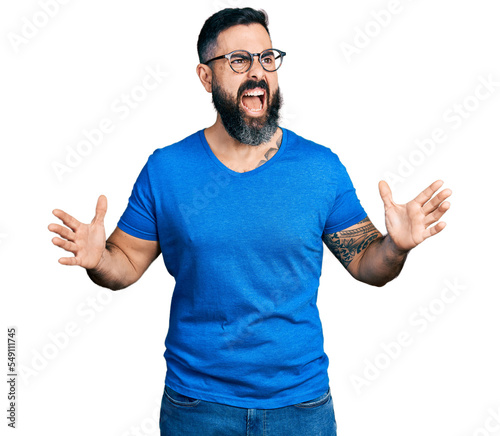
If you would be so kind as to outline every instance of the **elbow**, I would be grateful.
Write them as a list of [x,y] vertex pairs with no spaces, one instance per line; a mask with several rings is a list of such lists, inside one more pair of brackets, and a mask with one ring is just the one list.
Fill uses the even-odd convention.
[[391,270],[384,273],[380,272],[379,274],[371,273],[367,273],[364,271],[358,269],[355,274],[352,274],[355,279],[369,285],[376,287],[382,287],[393,280],[398,277],[401,271],[401,268]]
[[106,286],[107,289],[109,289],[114,292],[117,291],[124,289],[127,286],[116,285],[112,285],[110,286]]
[[366,279],[368,278],[355,277],[357,280],[368,285],[380,288],[384,286],[395,278],[395,277],[390,278],[384,277],[374,278]]
[[112,291],[118,291],[123,289],[127,287],[128,286],[117,282],[113,282],[101,283],[93,280],[94,283],[99,286],[103,288],[108,289]]
[[380,280],[378,281],[363,281],[363,283],[376,287],[380,288],[386,285],[390,280],[386,280],[380,281]]
[[367,283],[373,286],[380,287],[386,286],[385,285],[395,279],[399,275],[399,271],[396,275],[388,277],[379,278],[376,280],[369,283]]
[[125,282],[121,282],[117,281],[106,284],[106,286],[104,286],[112,291],[118,291],[124,289],[128,287],[137,281],[138,280],[132,280],[134,281]]
[[110,278],[105,278],[101,276],[96,276],[89,270],[87,270],[87,274],[93,283],[103,288],[110,289],[111,291],[115,291],[122,290],[130,285],[136,281],[131,281],[127,283],[123,281],[108,279]]

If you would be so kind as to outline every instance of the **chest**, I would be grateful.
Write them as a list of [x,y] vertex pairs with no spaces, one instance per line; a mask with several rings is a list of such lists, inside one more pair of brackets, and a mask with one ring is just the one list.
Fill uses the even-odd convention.
[[322,244],[321,236],[329,209],[328,195],[320,185],[311,183],[298,184],[285,180],[262,183],[231,178],[228,183],[218,183],[213,179],[184,190],[168,194],[168,198],[160,202],[158,214],[163,217],[158,220],[160,237],[169,245],[206,255],[215,251],[225,250],[228,255],[234,255],[243,250],[255,251],[306,248],[315,251],[319,250]]

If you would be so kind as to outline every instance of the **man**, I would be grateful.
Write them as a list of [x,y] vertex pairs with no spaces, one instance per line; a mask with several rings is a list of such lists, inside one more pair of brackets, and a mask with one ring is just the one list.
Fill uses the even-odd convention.
[[53,212],[67,227],[51,223],[48,229],[61,235],[52,243],[76,255],[59,259],[60,264],[84,266],[93,282],[117,291],[137,281],[161,252],[168,272],[175,277],[165,355],[167,367],[160,419],[161,435],[336,435],[336,424],[328,378],[328,359],[323,349],[323,334],[316,304],[324,242],[355,279],[380,287],[398,275],[410,250],[445,227],[439,220],[449,207],[449,189],[436,193],[443,183],[437,180],[405,206],[393,203],[389,186],[383,181],[378,184],[385,208],[387,235],[383,236],[372,224],[357,197],[347,172],[335,152],[278,126],[281,101],[277,72],[286,53],[271,46],[266,13],[248,8],[222,10],[206,20],[198,39],[199,64],[196,71],[204,88],[211,93],[218,117],[213,125],[151,154],[135,184],[127,207],[107,242],[103,222],[107,207],[106,197],[99,196],[95,218],[87,226],[59,209]]

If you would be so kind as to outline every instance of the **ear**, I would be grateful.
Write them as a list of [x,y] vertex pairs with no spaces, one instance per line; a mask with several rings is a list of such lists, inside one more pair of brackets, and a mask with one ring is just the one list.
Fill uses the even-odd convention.
[[198,64],[196,68],[196,71],[199,78],[206,91],[210,93],[212,92],[212,72],[211,68],[207,65],[203,64]]

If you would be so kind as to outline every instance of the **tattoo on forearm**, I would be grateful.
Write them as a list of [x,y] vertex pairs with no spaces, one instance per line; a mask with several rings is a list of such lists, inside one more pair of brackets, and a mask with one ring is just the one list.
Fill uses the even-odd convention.
[[360,253],[364,250],[376,239],[382,236],[367,217],[357,224],[358,227],[348,230],[323,235],[322,239],[338,260],[342,263],[344,267],[348,266],[356,255]]

